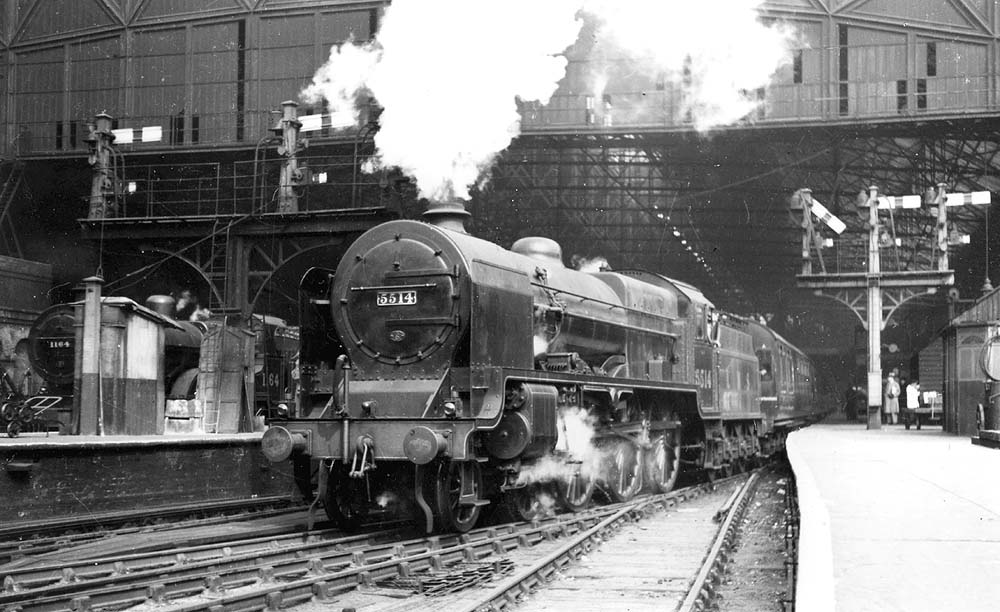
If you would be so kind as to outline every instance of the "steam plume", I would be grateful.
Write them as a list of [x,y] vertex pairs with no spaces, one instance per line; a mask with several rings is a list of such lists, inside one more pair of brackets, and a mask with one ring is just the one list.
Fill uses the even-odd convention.
[[580,255],[573,255],[571,259],[571,264],[574,269],[583,272],[594,273],[611,269],[609,264],[606,258],[600,256],[592,258],[588,258]]
[[465,0],[395,0],[386,10],[377,42],[364,45],[358,53],[348,45],[332,51],[329,63],[321,69],[306,95],[314,99],[320,94],[338,111],[354,100],[359,90],[368,89],[383,108],[376,143],[382,165],[397,166],[415,178],[422,196],[437,200],[468,197],[468,189],[495,157],[519,132],[518,99],[546,103],[565,71],[566,59],[560,55],[576,39],[580,24],[576,18],[578,0],[509,0],[501,3]]
[[[751,112],[760,102],[751,92],[766,85],[777,68],[790,60],[789,47],[795,37],[789,28],[780,26],[768,27],[759,22],[757,10],[763,0],[717,0],[713,2],[689,2],[653,0],[586,0],[586,10],[598,19],[600,36],[591,55],[594,60],[625,58],[630,60],[630,69],[680,86],[685,97],[682,109],[699,130],[736,121]],[[592,88],[598,100],[607,85],[605,72],[595,70],[592,74]],[[609,62],[606,70],[622,70],[622,65]],[[616,106],[615,113],[629,112]],[[600,66],[601,61],[595,61],[595,69]]]
[[415,178],[422,196],[437,200],[468,197],[468,187],[484,180],[483,171],[520,131],[517,101],[546,104],[566,70],[568,49],[577,41],[584,13],[594,25],[590,57],[573,58],[590,62],[590,92],[564,92],[568,95],[591,95],[604,106],[604,125],[611,126],[611,111],[624,122],[629,112],[641,112],[643,94],[629,106],[602,98],[604,90],[623,76],[619,56],[628,59],[628,68],[650,85],[661,78],[683,90],[684,110],[699,129],[740,119],[759,102],[744,95],[766,84],[779,63],[787,59],[788,32],[762,26],[755,9],[763,0],[717,0],[713,2],[646,0],[510,0],[500,3],[477,0],[395,0],[386,10],[376,41],[357,46],[349,43],[335,48],[303,96],[308,100],[326,99],[332,111],[355,110],[357,101],[371,95],[383,109],[376,141],[378,164],[398,167]]
[[524,467],[518,477],[518,484],[530,484],[538,482],[569,481],[578,470],[585,475],[593,474],[598,475],[603,459],[602,451],[593,443],[596,430],[596,418],[581,407],[567,407],[559,411],[557,427],[558,435],[554,454],[546,455],[528,466]]

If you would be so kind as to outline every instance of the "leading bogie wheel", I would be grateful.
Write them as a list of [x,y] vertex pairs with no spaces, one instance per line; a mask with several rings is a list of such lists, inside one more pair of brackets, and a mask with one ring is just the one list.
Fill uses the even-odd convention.
[[605,482],[607,491],[612,500],[616,502],[625,502],[631,500],[639,491],[642,485],[641,469],[638,450],[632,441],[621,439],[613,442],[611,449],[610,465],[608,467]]
[[329,473],[324,501],[324,506],[327,516],[341,528],[347,531],[353,531],[358,529],[367,517],[370,506],[365,478],[351,478],[342,467],[336,466]]
[[512,519],[518,521],[529,521],[542,518],[550,514],[550,510],[555,501],[550,486],[539,483],[535,483],[506,491],[503,499],[505,508]]
[[647,488],[654,492],[666,493],[672,490],[676,483],[680,468],[680,436],[678,431],[672,429],[654,440],[651,448],[647,450],[644,475]]
[[429,482],[425,489],[434,519],[436,531],[466,533],[476,524],[481,510],[483,486],[481,470],[479,464],[474,461],[442,461],[428,471]]

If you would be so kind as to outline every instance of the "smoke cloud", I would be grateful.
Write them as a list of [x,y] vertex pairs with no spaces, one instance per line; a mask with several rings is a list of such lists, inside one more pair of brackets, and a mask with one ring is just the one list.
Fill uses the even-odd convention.
[[[599,37],[594,44],[591,88],[596,99],[602,100],[609,73],[622,70],[621,60],[627,60],[629,70],[659,79],[657,86],[675,85],[683,95],[683,102],[678,110],[700,130],[737,121],[755,109],[760,103],[755,94],[756,90],[766,85],[777,68],[790,61],[790,48],[796,35],[789,28],[781,26],[768,27],[758,21],[758,8],[764,0],[717,0],[713,2],[664,2],[660,0],[586,0],[585,10],[597,18]],[[615,120],[629,120],[628,113],[640,113],[642,104],[633,100],[636,107],[626,109],[614,103]],[[640,101],[646,92],[636,92]],[[607,62],[602,71],[601,60]]]
[[607,271],[611,269],[610,265],[606,258],[600,256],[592,258],[588,258],[580,255],[573,255],[571,258],[571,266],[576,270],[588,273],[594,273],[603,271]]
[[369,91],[384,110],[379,118],[380,128],[375,140],[381,165],[398,167],[416,179],[421,195],[434,200],[468,197],[468,190],[500,151],[520,132],[517,100],[546,102],[565,72],[566,59],[560,54],[575,41],[581,25],[576,16],[578,0],[508,0],[502,3],[464,0],[395,0],[386,10],[376,41],[355,49],[349,44],[333,50],[329,62],[318,71],[313,85],[304,92],[308,99],[325,98],[333,110],[347,110],[359,96]]
[[585,14],[594,25],[591,56],[572,59],[589,62],[589,92],[572,92],[592,96],[606,126],[632,112],[642,112],[644,92],[629,106],[604,98],[604,90],[622,77],[621,57],[628,58],[629,69],[646,76],[646,82],[665,80],[683,89],[683,110],[698,129],[744,117],[759,101],[744,94],[766,84],[771,74],[787,56],[788,32],[760,25],[755,9],[763,0],[719,0],[709,3],[651,0],[509,0],[502,3],[467,0],[396,0],[386,9],[376,41],[360,45],[348,43],[335,48],[302,96],[308,101],[326,100],[331,111],[354,111],[371,96],[383,110],[376,139],[376,165],[399,168],[416,179],[421,196],[436,200],[468,197],[470,187],[486,180],[484,171],[520,131],[519,101],[546,104],[567,70],[567,55],[588,45],[576,45]]

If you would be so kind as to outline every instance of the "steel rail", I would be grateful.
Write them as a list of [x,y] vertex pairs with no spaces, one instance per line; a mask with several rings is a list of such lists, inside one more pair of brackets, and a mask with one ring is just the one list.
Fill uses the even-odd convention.
[[798,569],[798,550],[800,523],[801,519],[798,503],[797,484],[794,473],[790,469],[785,488],[785,509],[786,521],[784,541],[784,549],[786,557],[785,564],[785,571],[786,587],[785,596],[782,600],[783,612],[794,612],[796,608],[795,596],[797,587]]
[[721,523],[713,544],[708,553],[678,612],[692,612],[706,609],[714,595],[715,588],[728,560],[728,552],[734,544],[737,533],[737,521],[744,513],[748,501],[759,480],[759,472],[755,470],[740,488],[736,497],[728,499],[724,507],[728,506],[725,519]]
[[481,559],[568,535],[587,529],[602,519],[599,513],[582,516],[570,515],[553,524],[539,525],[535,523],[513,524],[487,530],[484,538],[472,539],[467,535],[458,537],[458,542],[448,547],[438,547],[434,544],[422,553],[409,554],[402,550],[391,558],[368,559],[364,553],[356,553],[352,567],[336,568],[332,571],[321,562],[311,562],[306,572],[277,572],[269,567],[262,568],[254,580],[227,584],[217,592],[241,586],[253,586],[248,591],[220,597],[209,602],[199,602],[168,608],[173,612],[278,610],[311,600],[328,601],[337,594],[355,590],[359,584],[373,584],[381,580],[397,576],[410,577],[416,572],[428,570],[440,571],[449,566],[463,562],[474,563]]
[[462,608],[462,612],[478,612],[503,610],[515,604],[518,599],[548,581],[549,576],[562,567],[591,550],[598,541],[607,539],[609,533],[617,530],[640,515],[650,513],[657,509],[670,507],[713,489],[718,485],[741,477],[733,476],[710,483],[705,483],[668,493],[650,497],[619,505],[619,510],[587,531],[579,534],[573,539],[499,585],[477,601]]
[[[177,554],[160,565],[153,564],[138,571],[129,571],[122,561],[91,571],[76,571],[71,568],[63,569],[59,580],[52,582],[46,579],[44,584],[18,583],[5,579],[4,592],[0,594],[0,611],[12,606],[24,612],[78,609],[77,601],[84,601],[92,607],[115,607],[152,599],[158,601],[204,590],[210,578],[218,584],[221,578],[236,582],[255,581],[259,567],[266,563],[268,568],[294,573],[313,563],[350,566],[359,550],[367,550],[369,554],[380,558],[405,553],[408,545],[397,544],[398,529],[282,547],[276,543],[274,548],[258,548],[233,555],[222,549],[219,555],[190,562],[185,553]],[[151,591],[150,584],[155,584],[155,592]]]
[[265,555],[280,549],[333,541],[339,546],[357,539],[370,538],[376,535],[387,537],[404,535],[409,530],[401,528],[384,529],[350,536],[340,529],[315,530],[311,532],[294,531],[288,526],[276,528],[272,534],[267,529],[255,531],[245,539],[236,534],[221,536],[212,543],[203,543],[168,549],[57,562],[5,568],[0,567],[0,582],[5,593],[21,593],[70,580],[77,582],[124,574],[134,574],[151,570],[163,571],[178,565],[191,565],[207,561],[226,562],[250,553]]
[[619,528],[630,520],[633,513],[639,511],[650,502],[644,503],[640,502],[631,504],[578,535],[571,541],[550,553],[525,570],[505,581],[486,595],[482,600],[462,609],[462,612],[479,612],[483,610],[502,610],[509,604],[515,603],[518,597],[529,592],[539,585],[548,581],[550,575],[569,562],[590,551],[596,539],[606,539],[608,532]]
[[[499,540],[507,547],[517,547],[504,540],[521,539],[514,526],[508,526],[510,533],[500,533],[503,528],[480,529],[465,535],[444,535],[398,542],[399,529],[322,541],[309,540],[309,534],[294,534],[291,539],[307,538],[306,542],[283,547],[278,543],[263,549],[258,547],[234,555],[231,547],[215,547],[219,554],[206,553],[200,558],[177,552],[168,556],[161,556],[162,563],[153,563],[138,571],[130,571],[124,561],[110,557],[98,566],[91,560],[80,564],[86,571],[78,572],[72,568],[46,568],[35,583],[29,569],[20,573],[21,581],[10,577],[4,579],[4,592],[0,594],[0,608],[15,606],[24,612],[130,605],[147,600],[160,602],[207,590],[212,593],[256,582],[276,574],[283,578],[318,571],[342,571],[353,565],[365,569],[370,564],[389,559],[399,559],[438,549],[478,547],[495,551]],[[571,528],[565,518],[554,517],[532,523],[524,542],[535,543]],[[607,507],[600,507],[581,514],[578,520],[597,520],[614,509]]]
[[542,558],[510,579],[506,580],[477,601],[462,608],[462,612],[496,612],[514,606],[520,598],[546,583],[557,570],[590,551],[598,541],[607,539],[610,533],[637,519],[640,515],[649,514],[659,509],[672,507],[678,503],[714,489],[717,485],[742,478],[737,475],[718,480],[714,483],[706,483],[665,494],[642,499],[626,504],[616,513]]
[[[100,608],[116,608],[148,602],[162,605],[190,595],[208,595],[210,600],[171,608],[179,611],[210,610],[272,610],[310,599],[327,600],[336,593],[354,590],[359,583],[369,584],[392,577],[410,577],[415,572],[443,570],[453,564],[480,562],[480,559],[586,531],[616,515],[626,516],[652,504],[671,504],[714,486],[708,483],[628,503],[597,507],[587,511],[524,523],[477,529],[463,535],[449,534],[398,542],[364,541],[367,536],[300,543],[291,546],[252,550],[210,558],[175,554],[170,558],[171,566],[129,572],[121,558],[101,568],[99,574],[67,568],[57,583],[30,590],[20,590],[10,583],[7,592],[0,594],[0,610],[15,609],[25,612],[52,612],[71,609],[80,612]],[[309,535],[298,533],[298,539]]]

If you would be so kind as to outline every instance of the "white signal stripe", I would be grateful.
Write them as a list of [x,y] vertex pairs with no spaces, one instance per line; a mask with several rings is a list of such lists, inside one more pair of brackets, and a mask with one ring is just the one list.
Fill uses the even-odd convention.
[[811,209],[814,215],[828,225],[833,231],[839,235],[846,230],[846,224],[827,210],[819,201],[814,198],[812,200]]
[[115,144],[125,144],[140,143],[157,142],[162,140],[162,126],[148,126],[140,128],[125,128],[112,130],[112,133],[115,137]]
[[979,191],[968,193],[952,193],[946,194],[946,206],[958,206],[971,204],[976,205],[991,204],[991,192],[987,191]]
[[904,196],[888,196],[878,197],[878,209],[896,209],[898,208],[911,209],[921,208],[922,198],[918,195],[908,195]]
[[352,113],[343,111],[332,113],[317,114],[309,115],[305,115],[298,118],[302,125],[300,129],[301,132],[315,131],[323,129],[340,129],[353,126],[357,123]]
[[157,142],[162,140],[162,126],[148,126],[141,128],[141,142]]
[[114,135],[116,144],[131,144],[134,140],[134,131],[131,127],[122,129],[112,130],[112,134]]

